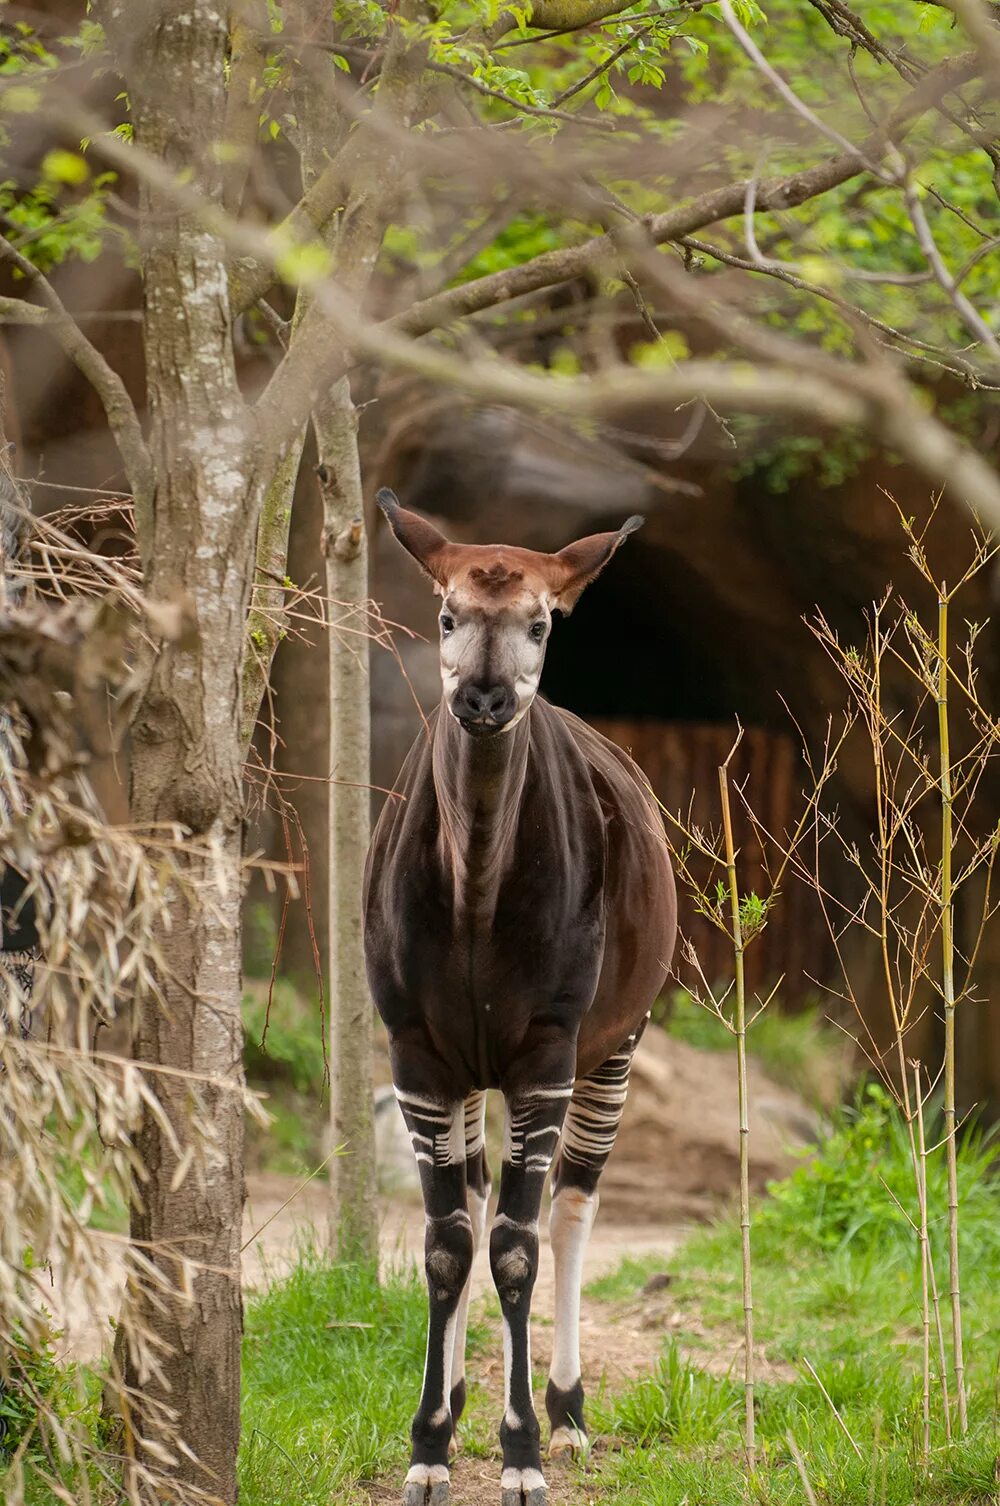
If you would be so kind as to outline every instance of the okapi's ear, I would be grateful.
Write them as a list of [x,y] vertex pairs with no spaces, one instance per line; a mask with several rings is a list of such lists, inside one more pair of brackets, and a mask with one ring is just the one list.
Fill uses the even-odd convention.
[[383,487],[377,492],[375,500],[387,519],[395,537],[412,556],[435,583],[435,589],[442,594],[447,584],[447,563],[451,548],[449,541],[428,521],[417,514],[402,507],[393,491]]
[[561,579],[561,584],[556,583],[551,606],[565,616],[569,615],[586,586],[596,577],[628,536],[642,526],[644,518],[635,514],[627,520],[618,531],[591,535],[568,546],[551,557],[559,566],[557,581]]

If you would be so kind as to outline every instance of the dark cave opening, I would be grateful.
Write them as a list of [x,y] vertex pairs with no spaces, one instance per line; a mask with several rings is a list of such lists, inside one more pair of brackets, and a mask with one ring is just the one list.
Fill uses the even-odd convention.
[[734,717],[733,700],[694,618],[690,606],[665,567],[664,551],[630,540],[602,575],[585,591],[569,619],[555,618],[540,689],[548,699],[583,717],[719,723]]

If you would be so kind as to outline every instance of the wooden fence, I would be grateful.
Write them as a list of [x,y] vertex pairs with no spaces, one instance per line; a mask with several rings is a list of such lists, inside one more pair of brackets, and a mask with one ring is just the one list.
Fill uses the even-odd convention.
[[[789,735],[748,727],[730,766],[731,801],[738,858],[738,883],[743,894],[768,895],[781,861],[781,846],[798,821],[804,804],[805,773],[797,746]],[[593,726],[635,758],[667,813],[666,826],[672,845],[686,846],[673,818],[718,835],[721,823],[717,767],[726,759],[734,740],[734,729],[725,725],[591,718]],[[781,977],[782,1003],[793,1006],[816,993],[833,960],[826,927],[814,892],[807,883],[786,871],[778,901],[765,928],[746,953],[747,989],[761,995]],[[704,975],[712,985],[732,978],[733,960],[729,939],[697,910],[690,891],[678,876],[680,929],[694,946]],[[713,892],[725,873],[705,859],[691,858],[691,867],[700,889]],[[679,947],[674,961],[679,980],[687,986],[693,981],[692,968],[681,959]],[[757,831],[746,813],[747,804],[770,839]]]

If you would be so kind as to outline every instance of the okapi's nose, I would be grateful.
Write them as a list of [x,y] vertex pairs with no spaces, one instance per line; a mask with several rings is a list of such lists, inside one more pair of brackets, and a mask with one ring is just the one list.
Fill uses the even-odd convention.
[[461,722],[471,722],[501,727],[511,720],[516,708],[516,700],[512,689],[502,684],[487,686],[466,682],[457,690],[453,700],[453,712]]

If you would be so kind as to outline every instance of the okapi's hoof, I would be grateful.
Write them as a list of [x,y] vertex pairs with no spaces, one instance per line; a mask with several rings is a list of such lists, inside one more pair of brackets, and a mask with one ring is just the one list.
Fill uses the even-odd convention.
[[448,1467],[444,1465],[414,1465],[409,1469],[404,1487],[402,1506],[448,1506],[450,1491]]
[[575,1457],[585,1455],[589,1448],[589,1441],[585,1433],[573,1426],[561,1426],[553,1429],[549,1446],[549,1457],[554,1459],[568,1455]]
[[521,1470],[511,1467],[503,1469],[501,1480],[501,1506],[547,1506],[548,1496],[547,1486],[540,1471],[532,1468]]

